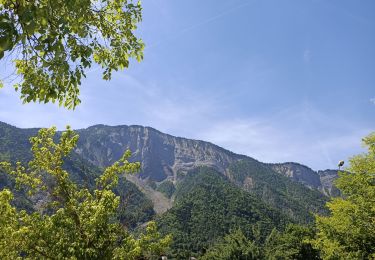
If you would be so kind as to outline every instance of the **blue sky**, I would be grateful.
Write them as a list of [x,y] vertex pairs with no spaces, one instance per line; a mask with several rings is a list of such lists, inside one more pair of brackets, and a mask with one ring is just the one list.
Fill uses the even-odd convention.
[[0,91],[0,120],[21,127],[46,127],[55,125],[62,129],[69,123],[74,129],[100,123],[109,125],[134,124],[149,126],[173,135],[210,141],[235,152],[251,156],[261,161],[272,162],[296,161],[317,169],[335,168],[338,161],[349,157],[361,151],[360,139],[375,129],[375,1],[317,0],[223,0],[187,1],[165,0],[143,0],[144,18],[137,34],[146,42],[145,59],[142,63],[132,62],[130,69],[115,74],[110,82],[101,81],[100,69],[92,68],[82,86],[82,104],[73,112],[52,105],[32,104],[22,105],[17,93],[9,85]]

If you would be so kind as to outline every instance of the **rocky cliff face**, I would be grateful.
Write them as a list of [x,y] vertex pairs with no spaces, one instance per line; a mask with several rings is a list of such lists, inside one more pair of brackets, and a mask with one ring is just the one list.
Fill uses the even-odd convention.
[[314,171],[310,168],[306,166],[296,163],[290,162],[285,163],[275,164],[269,164],[271,168],[275,171],[303,184],[308,187],[317,189],[327,195],[331,195],[335,196],[338,195],[338,190],[334,187],[333,182],[338,176],[336,170]]
[[321,190],[324,194],[334,196],[339,196],[340,192],[334,185],[334,180],[336,180],[338,176],[337,171],[335,170],[326,170],[322,171],[318,171],[318,174],[320,178],[321,184]]
[[274,164],[270,164],[271,168],[275,171],[286,176],[311,188],[319,188],[321,185],[320,179],[318,173],[314,171],[310,168],[306,166],[296,163],[290,162],[286,162],[288,163]]
[[112,127],[101,125],[97,125],[85,129],[79,130],[80,137],[76,151],[80,155],[96,165],[103,167],[110,165],[121,157],[126,149],[130,149],[133,153],[132,160],[141,162],[142,167],[142,171],[140,175],[141,179],[148,179],[159,182],[168,179],[176,181],[179,175],[198,166],[207,166],[212,167],[221,172],[225,172],[230,164],[244,157],[230,152],[213,144],[206,142],[170,136],[162,133],[152,128],[139,126],[120,126]]

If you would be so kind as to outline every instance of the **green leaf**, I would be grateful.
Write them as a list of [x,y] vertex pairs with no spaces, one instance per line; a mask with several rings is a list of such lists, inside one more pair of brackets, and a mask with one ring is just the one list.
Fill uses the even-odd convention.
[[10,40],[9,36],[3,36],[5,37],[0,37],[0,51],[3,52],[11,48],[11,38]]
[[[19,87],[22,93],[27,93],[27,97],[21,97],[24,102],[51,102],[55,100],[72,110],[79,104],[79,90],[81,83],[81,77],[85,75],[85,69],[90,68],[93,61],[103,68],[103,79],[111,80],[111,72],[128,67],[130,57],[140,61],[143,57],[143,46],[134,33],[136,23],[140,22],[142,17],[140,3],[134,5],[123,0],[109,1],[101,1],[102,5],[97,5],[95,1],[53,1],[41,0],[39,1],[22,1],[22,6],[15,6],[11,4],[1,4],[0,25],[1,30],[0,41],[0,59],[4,57],[3,51],[12,50],[16,45],[21,48],[21,57],[28,57],[21,63],[15,61],[17,72],[21,77]],[[71,79],[69,75],[74,75],[76,87],[72,88],[66,87]],[[54,96],[42,94],[42,89],[53,89],[56,94]],[[83,68],[80,72],[76,73],[76,67]],[[18,13],[10,18],[7,14]],[[68,102],[69,97],[74,101]]]

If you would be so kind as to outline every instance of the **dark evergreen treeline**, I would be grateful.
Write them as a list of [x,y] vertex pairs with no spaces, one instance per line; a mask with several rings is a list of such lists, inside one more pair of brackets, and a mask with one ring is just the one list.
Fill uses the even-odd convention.
[[304,226],[293,224],[288,224],[284,231],[280,232],[275,227],[263,242],[257,240],[253,240],[244,235],[241,229],[234,230],[222,238],[207,250],[207,252],[199,259],[206,260],[212,259],[216,260],[223,259],[221,260],[241,259],[245,260],[256,259],[269,259],[273,260],[280,259],[296,259],[301,260],[320,259],[318,251],[314,249],[309,241],[314,237],[314,231],[312,227]]
[[197,255],[203,254],[209,246],[215,243],[217,239],[222,237],[232,229],[243,227],[246,234],[250,237],[254,237],[258,235],[268,233],[272,227],[280,226],[288,220],[285,216],[261,203],[252,195],[239,189],[228,182],[224,176],[209,168],[199,168],[194,172],[190,173],[183,182],[178,185],[176,196],[175,206],[160,218],[160,226],[163,233],[173,233],[172,256],[184,258],[192,254]]
[[[173,235],[173,241],[171,246],[170,257],[174,259],[186,259],[190,256],[205,256],[205,259],[258,259],[280,253],[286,249],[275,250],[283,240],[288,240],[293,235],[297,235],[295,243],[287,253],[291,255],[304,254],[313,250],[309,246],[302,243],[302,237],[308,237],[311,233],[308,228],[301,227],[296,225],[287,226],[292,223],[305,223],[304,213],[300,219],[294,217],[301,215],[291,214],[286,214],[280,210],[269,205],[260,199],[256,194],[252,194],[239,188],[226,177],[211,168],[201,167],[189,173],[185,179],[177,185],[175,196],[175,206],[159,218],[159,225],[162,233],[169,233]],[[224,258],[219,258],[224,256],[224,250],[228,255]],[[281,232],[287,227],[285,234]],[[235,258],[243,254],[242,258]],[[232,246],[236,248],[226,248]]]

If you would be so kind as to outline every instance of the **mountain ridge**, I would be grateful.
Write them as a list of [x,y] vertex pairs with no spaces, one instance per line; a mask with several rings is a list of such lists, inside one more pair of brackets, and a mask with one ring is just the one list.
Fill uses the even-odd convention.
[[[89,127],[75,130],[80,136],[75,151],[78,155],[101,168],[109,166],[121,157],[125,150],[130,149],[133,154],[132,160],[141,162],[142,168],[139,178],[146,181],[155,182],[171,181],[175,183],[188,171],[201,166],[211,167],[225,175],[229,174],[228,170],[230,165],[241,160],[251,160],[271,168],[272,170],[306,186],[311,189],[316,189],[329,196],[334,189],[333,182],[337,175],[337,171],[328,169],[316,171],[307,166],[295,162],[273,163],[264,163],[246,155],[238,154],[207,141],[178,137],[164,133],[152,127],[137,125],[121,125],[111,126],[103,124],[97,124]],[[16,143],[21,142],[24,149],[28,148],[28,137],[36,134],[38,128],[19,128],[0,121],[0,140],[5,138],[12,139],[9,135],[12,131],[17,134]],[[11,145],[4,147],[0,145],[0,151],[8,149],[12,151]],[[25,137],[20,139],[21,132],[25,132]]]
[[180,170],[185,171],[198,166],[209,166],[213,167],[221,172],[225,172],[230,163],[242,158],[246,158],[246,156],[236,154],[214,144],[200,140],[194,140],[181,137],[177,137],[163,133],[153,128],[138,126],[117,126],[115,127],[98,125],[85,129],[81,129],[77,131],[81,135],[78,142],[76,152],[89,160],[102,167],[108,166],[118,159],[127,148],[132,151],[134,160],[141,161],[142,167],[142,171],[140,175],[143,179],[149,178],[158,182],[168,179],[177,180],[177,174]]

